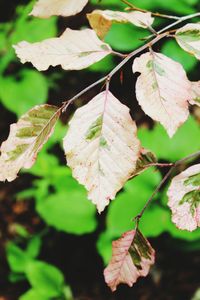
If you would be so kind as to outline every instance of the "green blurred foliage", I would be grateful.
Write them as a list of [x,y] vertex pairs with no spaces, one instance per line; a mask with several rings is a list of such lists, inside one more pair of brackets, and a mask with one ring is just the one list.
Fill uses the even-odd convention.
[[143,147],[150,149],[155,153],[158,159],[167,160],[173,162],[179,159],[199,150],[200,146],[200,140],[197,138],[200,134],[200,127],[196,120],[191,116],[190,116],[186,122],[178,129],[175,135],[171,138],[169,138],[166,132],[163,127],[159,124],[155,124],[154,129],[150,130],[146,128],[140,128],[138,131],[138,136],[142,143]]
[[72,294],[69,287],[65,283],[64,277],[61,271],[56,267],[45,262],[41,261],[35,258],[39,255],[41,244],[41,236],[33,236],[30,240],[26,241],[27,243],[25,249],[22,249],[17,243],[11,242],[6,246],[7,257],[11,272],[10,277],[10,281],[15,282],[25,280],[27,280],[31,287],[26,293],[20,296],[19,300],[37,300],[35,299],[50,300],[56,298],[64,300],[72,300]]
[[[14,50],[12,46],[17,43],[24,40],[31,42],[41,41],[46,38],[56,36],[57,33],[56,18],[52,18],[45,20],[29,17],[28,14],[31,10],[33,3],[26,6],[18,6],[16,10],[16,16],[14,20],[8,23],[0,23],[0,57],[1,61],[0,66],[0,100],[6,108],[19,116],[35,105],[44,103],[47,101],[48,93],[48,88],[51,84],[51,79],[47,79],[43,74],[35,70],[30,70],[25,67],[22,68],[18,71],[10,73],[9,69],[14,62],[19,62],[15,55]],[[5,75],[5,71],[9,71],[9,75]],[[37,91],[36,96],[32,91]]]
[[[44,220],[46,227],[51,226],[56,230],[78,235],[90,233],[96,230],[97,226],[96,209],[87,198],[85,189],[72,178],[70,170],[60,162],[58,158],[53,154],[55,147],[61,146],[62,139],[66,133],[67,127],[58,122],[54,134],[39,155],[36,163],[29,173],[34,176],[32,187],[24,190],[17,194],[17,200],[22,201],[33,198],[35,202],[35,208],[40,217]],[[40,73],[27,65],[21,65],[14,53],[12,45],[24,40],[34,42],[57,35],[57,18],[41,19],[29,17],[28,14],[31,10],[33,3],[29,5],[17,7],[15,20],[5,23],[0,23],[0,101],[5,108],[19,116],[35,105],[45,103],[48,99],[49,87],[55,87],[54,78],[45,76],[45,73]],[[31,236],[24,227],[19,224],[14,224],[17,235],[26,240],[26,247],[21,248],[16,241],[9,243],[6,250],[11,273],[9,278],[13,282],[27,279],[31,287],[25,294],[21,296],[19,300],[48,300],[54,298],[71,300],[72,296],[70,288],[65,284],[62,272],[55,267],[37,259],[42,245],[42,239],[40,235]],[[132,218],[138,214],[162,177],[158,171],[151,169],[128,182],[107,210],[106,219],[106,229],[100,234],[97,244],[98,250],[103,259],[107,263],[111,255],[111,241],[120,236],[123,232],[133,228]],[[190,117],[186,123],[178,130],[174,137],[170,139],[161,125],[155,124],[153,129],[140,128],[138,134],[143,146],[153,151],[160,160],[175,161],[199,149],[200,143],[199,139],[200,127],[194,118]],[[156,237],[167,231],[173,237],[191,243],[184,243],[184,248],[190,250],[199,249],[200,229],[192,233],[178,230],[171,221],[171,213],[167,206],[166,189],[156,196],[152,204],[145,213],[140,224],[141,231],[148,237]],[[124,52],[130,52],[144,43],[140,39],[150,34],[147,30],[135,27],[130,24],[114,24],[106,37],[106,41],[117,51]],[[135,0],[129,1],[142,8],[167,13],[184,15],[196,12],[197,0]],[[175,41],[170,39],[165,41],[160,50],[166,55],[182,63],[187,72],[192,72],[197,66],[197,61],[178,46]],[[92,66],[88,70],[92,72],[107,73],[116,65],[115,59],[110,56]],[[119,9],[123,10],[127,6],[118,0],[91,0],[92,4],[101,8]],[[155,23],[155,29],[169,22],[159,18]]]

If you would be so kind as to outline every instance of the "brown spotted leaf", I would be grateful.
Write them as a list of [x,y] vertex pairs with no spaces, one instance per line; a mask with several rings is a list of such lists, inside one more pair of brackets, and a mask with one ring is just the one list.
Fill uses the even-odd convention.
[[138,277],[142,277],[146,276],[149,272],[150,267],[154,264],[155,258],[155,252],[148,241],[143,236],[140,231],[132,230],[123,234],[121,238],[117,240],[112,243],[112,257],[110,263],[104,271],[104,275],[106,283],[110,287],[112,291],[115,291],[120,283],[124,283],[130,286],[130,287],[137,281]]
[[130,12],[124,12],[108,10],[95,10],[91,13],[86,15],[88,16],[87,17],[91,26],[96,32],[99,37],[103,39],[108,32],[113,23],[131,23],[139,27],[147,28],[147,27],[151,26],[154,20],[149,12],[145,13],[136,11]]
[[45,18],[47,18],[54,15],[59,16],[71,16],[76,14],[80,12],[88,2],[88,0],[38,0],[34,6],[33,9],[30,14],[36,17]]
[[108,44],[104,43],[99,39],[94,31],[90,29],[76,30],[72,30],[67,28],[63,34],[58,38],[53,38],[47,39],[41,42],[34,43],[30,43],[23,41],[12,47],[14,47],[17,55],[20,59],[22,63],[28,62],[32,63],[34,67],[41,71],[47,70],[50,66],[56,66],[61,65],[62,68],[66,70],[78,70],[86,68],[94,63],[99,61],[112,52],[112,50]]
[[1,147],[0,166],[0,181],[4,181],[6,180],[11,181],[16,178],[18,173],[21,168],[31,168],[36,159],[38,153],[42,147],[47,141],[52,134],[57,120],[58,120],[60,113],[59,109],[57,107],[50,105],[40,105],[33,108],[20,118],[18,122],[10,126],[10,133],[6,141],[2,143]]
[[198,227],[200,227],[200,164],[198,164],[190,167],[180,174],[173,178],[167,194],[168,194],[169,201],[168,204],[172,211],[172,220],[176,225],[179,229],[191,231],[195,230]]
[[75,113],[69,125],[69,129],[64,141],[64,148],[66,155],[67,163],[72,169],[73,175],[79,182],[85,186],[88,191],[88,198],[96,205],[99,212],[102,212],[109,203],[110,200],[114,199],[117,192],[123,187],[124,183],[128,180],[135,169],[140,149],[140,143],[136,135],[137,128],[129,113],[129,109],[109,92],[102,92],[95,97],[86,105],[78,109]]
[[135,59],[133,66],[133,72],[140,72],[141,74],[137,80],[136,85],[136,96],[139,103],[146,114],[150,116],[154,120],[159,122],[164,126],[167,131],[169,136],[172,137],[179,126],[183,124],[187,119],[189,114],[188,106],[188,102],[191,97],[191,85],[181,64],[173,60],[162,54],[151,51],[142,55],[138,58]]

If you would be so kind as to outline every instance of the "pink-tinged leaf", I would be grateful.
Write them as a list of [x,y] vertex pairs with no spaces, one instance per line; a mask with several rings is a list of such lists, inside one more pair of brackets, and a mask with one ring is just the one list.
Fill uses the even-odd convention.
[[133,72],[140,72],[141,74],[137,80],[136,87],[136,96],[139,103],[146,114],[156,121],[160,122],[166,129],[170,137],[173,136],[179,126],[183,124],[187,120],[189,113],[188,106],[188,102],[191,97],[191,85],[181,64],[176,62],[162,54],[151,51],[151,52],[146,53],[135,59],[133,66]]
[[154,18],[151,17],[151,13],[148,12],[146,13],[136,11],[130,12],[124,12],[108,10],[95,10],[91,13],[86,15],[88,16],[87,17],[91,26],[96,32],[99,37],[103,39],[108,32],[113,23],[131,23],[136,26],[146,28],[152,25]]
[[151,265],[153,265],[155,260],[155,252],[148,241],[143,236],[140,231],[131,230],[123,234],[121,238],[117,240],[112,243],[112,251],[113,251],[111,260],[104,272],[105,281],[112,291],[115,291],[120,283],[125,283],[131,287],[137,281],[138,277],[145,277],[149,272]]
[[193,55],[198,59],[200,59],[200,23],[189,23],[184,26],[176,31],[175,37],[180,47],[189,53]]
[[192,96],[190,100],[189,101],[190,104],[200,106],[200,81],[196,81],[198,82],[191,82],[192,86]]
[[195,230],[196,228],[200,226],[200,164],[197,164],[188,168],[177,176],[173,178],[167,194],[169,199],[168,204],[172,211],[172,220],[176,225],[179,229],[191,231]]
[[95,97],[86,105],[77,110],[69,124],[69,129],[64,140],[64,148],[66,155],[67,163],[72,169],[73,175],[79,182],[85,186],[88,191],[88,198],[96,205],[99,212],[102,212],[109,203],[110,200],[114,199],[117,192],[122,188],[124,184],[135,170],[140,150],[140,143],[137,137],[137,129],[135,123],[131,118],[128,107],[123,104],[109,92],[102,92]]
[[56,15],[57,16],[71,16],[76,14],[80,12],[85,6],[88,2],[88,0],[38,0],[34,6],[33,9],[30,14],[36,17],[45,18]]
[[34,43],[30,43],[23,41],[18,44],[13,46],[15,50],[17,55],[20,59],[22,63],[28,62],[32,63],[34,67],[41,71],[47,70],[50,66],[56,66],[61,65],[62,68],[66,70],[78,70],[86,68],[102,59],[106,56],[110,54],[112,50],[108,44],[104,43],[99,39],[94,31],[90,29],[76,30],[72,30],[67,28],[63,34],[58,38],[53,38],[47,39],[41,42]]
[[16,178],[18,173],[21,168],[31,168],[35,161],[38,153],[42,147],[47,141],[52,134],[54,130],[55,125],[60,115],[60,111],[57,107],[50,105],[40,105],[33,108],[20,118],[18,122],[10,126],[10,133],[7,140],[1,144],[0,169],[0,181],[4,181],[6,180],[11,181]]

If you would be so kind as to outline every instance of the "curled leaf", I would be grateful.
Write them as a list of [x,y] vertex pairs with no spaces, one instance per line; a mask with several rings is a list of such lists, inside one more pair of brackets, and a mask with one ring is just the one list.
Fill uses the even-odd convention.
[[136,96],[139,103],[146,114],[156,121],[160,122],[164,126],[167,131],[169,136],[172,137],[176,131],[178,127],[184,123],[188,117],[189,113],[187,101],[191,98],[191,85],[182,66],[177,62],[176,62],[162,54],[151,51],[142,55],[138,58],[135,59],[133,66],[133,72],[140,72],[141,74],[137,80],[136,85]]
[[147,27],[151,26],[154,20],[149,12],[145,13],[137,11],[129,12],[123,12],[108,10],[95,10],[91,13],[86,15],[88,16],[87,17],[91,26],[96,32],[99,37],[103,39],[108,32],[113,23],[131,23],[139,27],[147,28]]
[[56,15],[57,16],[71,16],[76,14],[80,12],[88,2],[88,0],[42,0],[38,0],[34,6],[33,9],[30,14],[36,17],[45,18]]
[[157,163],[157,159],[154,153],[147,149],[143,148],[141,148],[139,157],[136,164],[136,168],[134,172],[131,177],[133,177],[141,173],[154,164]]
[[173,178],[167,194],[168,194],[169,200],[168,204],[172,211],[172,220],[176,225],[179,229],[191,231],[195,230],[196,228],[200,226],[200,164],[198,164],[188,168],[177,176]]
[[149,272],[150,266],[154,264],[155,258],[155,252],[145,237],[137,230],[130,230],[132,231],[125,232],[120,239],[117,240],[112,243],[112,257],[110,263],[104,271],[104,275],[106,283],[110,287],[112,291],[115,291],[120,283],[124,283],[129,285],[130,287],[137,281],[138,277],[145,277]]
[[73,175],[79,182],[85,186],[88,191],[88,197],[97,207],[99,212],[102,212],[109,203],[109,201],[115,198],[116,193],[120,190],[136,168],[136,163],[139,155],[140,147],[140,143],[136,135],[136,126],[129,113],[129,109],[124,105],[109,92],[102,92],[95,97],[86,105],[78,109],[71,120],[68,132],[64,140],[64,148],[66,155],[68,165],[72,168]]
[[190,104],[200,106],[200,81],[196,81],[198,82],[191,82],[192,86],[192,98],[189,100]]
[[112,50],[108,44],[104,43],[97,37],[95,32],[91,29],[77,30],[72,30],[67,28],[63,34],[58,38],[53,38],[47,39],[41,42],[34,43],[30,43],[23,41],[12,47],[14,47],[17,55],[20,59],[22,63],[30,62],[40,71],[47,70],[50,66],[54,66],[61,65],[62,68],[66,70],[77,70],[86,68],[91,65],[100,60],[112,52]]
[[190,23],[177,30],[175,36],[178,43],[181,48],[193,55],[198,59],[200,59],[200,23]]
[[59,109],[57,107],[50,105],[41,105],[35,107],[22,116],[16,124],[12,124],[10,128],[10,133],[8,139],[2,143],[1,147],[0,166],[0,181],[4,181],[6,180],[11,181],[16,178],[18,173],[21,168],[31,168],[35,161],[38,153],[42,147],[47,141],[52,134],[57,120],[58,120],[60,113]]

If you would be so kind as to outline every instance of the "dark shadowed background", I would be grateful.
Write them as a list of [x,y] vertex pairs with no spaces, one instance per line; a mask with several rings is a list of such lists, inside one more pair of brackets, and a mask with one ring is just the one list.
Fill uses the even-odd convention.
[[[148,277],[141,279],[131,288],[122,285],[113,295],[104,283],[103,270],[111,255],[111,241],[133,227],[131,220],[141,209],[167,170],[165,167],[160,171],[151,169],[127,183],[117,197],[101,215],[97,214],[95,208],[87,199],[85,190],[71,176],[70,170],[66,166],[62,145],[62,139],[66,133],[68,120],[76,108],[86,103],[102,89],[101,85],[86,93],[70,107],[57,126],[55,133],[39,155],[36,164],[29,171],[22,171],[19,177],[12,183],[0,183],[0,300],[47,300],[51,299],[104,300],[200,300],[200,275],[200,228],[192,233],[178,230],[171,222],[171,213],[167,205],[166,186],[157,196],[144,215],[140,227],[144,235],[149,238],[156,251],[156,263]],[[29,17],[34,1],[0,0],[0,142],[4,141],[8,136],[10,124],[16,122],[17,118],[35,105],[46,103],[60,105],[65,100],[69,99],[88,85],[103,76],[122,59],[114,57],[108,57],[85,70],[68,72],[56,67],[40,73],[30,64],[22,65],[16,57],[12,45],[24,40],[34,42],[60,35],[67,27],[78,29],[89,26],[85,14],[98,7],[122,10],[126,7],[122,2],[115,0],[91,1],[81,13],[74,17],[41,19]],[[130,62],[114,76],[111,82],[111,91],[123,103],[129,106],[139,128],[138,133],[144,147],[151,149],[157,156],[159,161],[172,162],[198,150],[200,146],[200,110],[193,106],[191,118],[180,128],[172,139],[169,138],[163,128],[145,115],[137,103],[134,90],[137,74],[133,76]],[[149,31],[126,24],[114,24],[106,37],[106,41],[118,52],[128,53],[145,43],[139,39],[148,35]],[[131,2],[139,7],[168,14],[183,15],[194,13],[200,10],[199,0],[136,0]],[[190,80],[200,80],[198,61],[180,48],[173,39],[169,38],[153,46],[155,51],[160,51],[183,64]],[[158,18],[155,23],[155,28],[159,28],[172,21]],[[29,263],[29,273],[25,270]],[[181,170],[186,166],[181,166]]]

